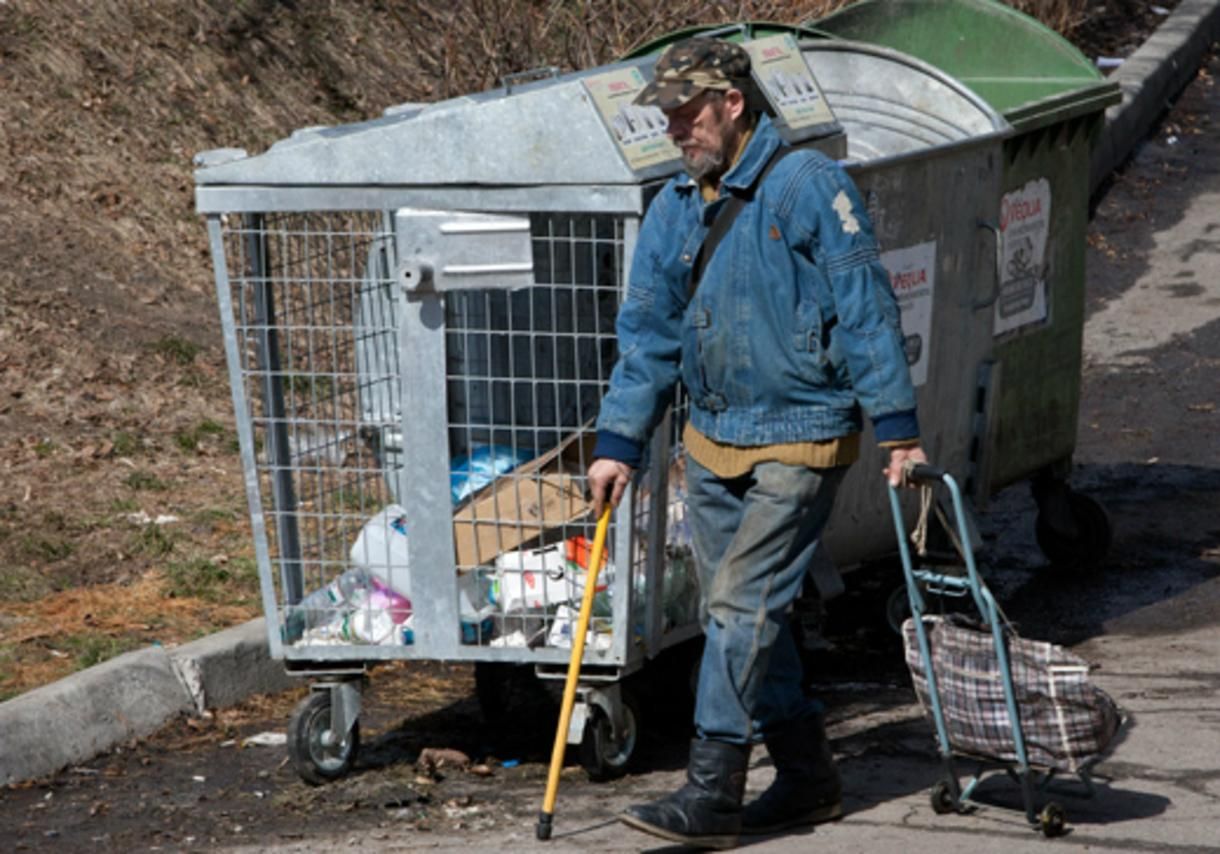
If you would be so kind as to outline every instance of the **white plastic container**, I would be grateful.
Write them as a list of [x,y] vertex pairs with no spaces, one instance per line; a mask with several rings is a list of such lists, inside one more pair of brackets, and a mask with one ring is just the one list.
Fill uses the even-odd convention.
[[544,609],[571,602],[573,593],[566,569],[566,561],[562,545],[529,551],[511,551],[499,556],[495,562],[496,571],[489,595],[492,602],[501,613],[508,614]]
[[[548,646],[560,648],[571,648],[573,636],[579,620],[579,608],[562,605],[556,609],[555,616],[547,636]],[[611,646],[612,638],[608,631],[599,631],[601,621],[593,620],[586,632],[586,648],[598,650],[607,650]]]
[[391,590],[403,597],[410,599],[410,575],[407,550],[408,538],[405,511],[398,504],[389,504],[366,522],[358,537],[350,549],[349,556],[352,565],[365,569]]
[[[509,551],[495,560],[495,572],[488,598],[502,614],[549,610],[561,605],[579,604],[584,592],[588,544],[580,537],[557,545],[535,550]],[[609,615],[610,610],[608,596],[614,573],[613,565],[606,561],[599,572],[593,614],[599,616]]]

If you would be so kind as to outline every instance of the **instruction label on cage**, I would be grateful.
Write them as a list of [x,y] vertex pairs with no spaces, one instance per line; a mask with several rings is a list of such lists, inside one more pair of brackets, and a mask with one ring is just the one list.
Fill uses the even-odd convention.
[[922,386],[927,382],[929,348],[936,265],[936,242],[932,241],[882,253],[879,259],[888,272],[901,314],[901,323],[904,340],[904,347],[912,381],[915,386]]
[[768,99],[789,127],[795,129],[814,125],[834,123],[835,119],[794,37],[788,33],[747,42],[744,46],[749,54],[756,79],[765,92]]
[[636,68],[625,68],[589,77],[582,82],[606,124],[612,133],[630,168],[637,171],[656,164],[680,158],[680,152],[666,134],[667,121],[660,108],[639,106],[632,103],[633,99],[646,84],[643,74]]
[[1045,177],[1029,181],[1022,188],[1002,196],[1000,215],[1001,249],[1001,264],[999,290],[995,307],[994,332],[997,336],[1030,325],[1044,322],[1047,318],[1046,257],[1052,197],[1049,181]]

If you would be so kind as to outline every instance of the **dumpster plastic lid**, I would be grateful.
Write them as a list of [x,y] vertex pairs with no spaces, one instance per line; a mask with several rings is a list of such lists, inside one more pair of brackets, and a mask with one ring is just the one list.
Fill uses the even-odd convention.
[[1122,98],[1117,82],[1108,81],[1074,45],[1035,19],[996,0],[864,0],[825,17],[807,22],[807,26],[839,37],[886,46],[916,56],[955,77],[976,92],[1019,130],[1065,120],[1081,114],[1102,110]]
[[1009,123],[975,93],[941,71],[913,57],[875,45],[835,40],[802,41],[801,48],[816,75],[829,103],[846,134],[849,160],[866,162],[885,158],[936,152],[949,147],[990,143],[1012,133]]

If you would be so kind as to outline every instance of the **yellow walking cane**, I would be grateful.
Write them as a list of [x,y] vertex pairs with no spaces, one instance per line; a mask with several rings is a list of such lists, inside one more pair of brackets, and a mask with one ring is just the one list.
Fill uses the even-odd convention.
[[540,840],[549,840],[551,836],[554,810],[559,780],[567,743],[567,734],[572,714],[586,638],[596,591],[596,584],[611,515],[611,507],[608,501],[598,522],[589,560],[582,602],[576,629],[572,637],[571,653],[544,799],[536,827],[536,837]]

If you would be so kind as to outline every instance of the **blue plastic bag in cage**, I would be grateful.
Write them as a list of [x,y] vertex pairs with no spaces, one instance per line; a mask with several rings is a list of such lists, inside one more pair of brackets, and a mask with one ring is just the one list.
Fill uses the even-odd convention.
[[475,447],[470,454],[457,456],[451,462],[451,498],[455,506],[471,496],[500,476],[533,458],[529,452],[498,445],[481,445]]

